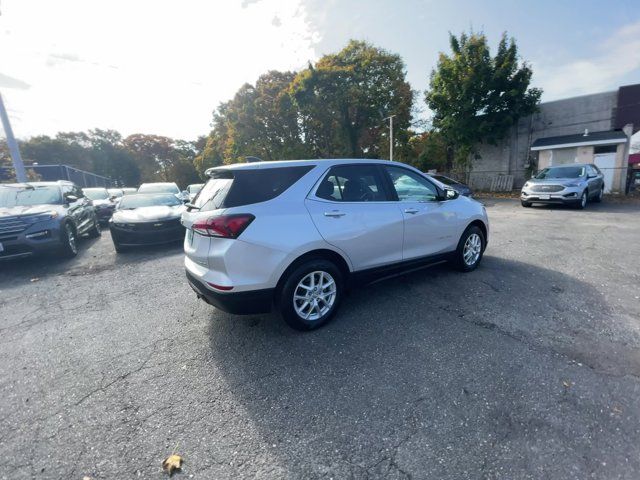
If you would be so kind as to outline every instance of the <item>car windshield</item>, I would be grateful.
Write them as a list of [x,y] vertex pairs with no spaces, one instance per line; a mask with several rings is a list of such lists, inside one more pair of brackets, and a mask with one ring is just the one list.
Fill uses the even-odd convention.
[[89,199],[94,200],[101,200],[108,199],[110,195],[106,189],[102,188],[84,188],[83,192]]
[[564,166],[562,167],[551,167],[543,169],[535,178],[538,179],[545,179],[568,178],[578,178],[584,176],[585,172],[584,166]]
[[59,187],[53,186],[44,186],[14,187],[5,186],[0,188],[0,207],[28,206],[48,204],[61,204],[62,201]]
[[139,194],[137,195],[128,195],[123,197],[118,207],[120,210],[154,206],[172,206],[183,205],[173,194]]
[[169,193],[176,194],[180,193],[179,189],[178,189],[177,185],[173,184],[161,183],[155,184],[144,184],[139,187],[138,192],[141,193]]

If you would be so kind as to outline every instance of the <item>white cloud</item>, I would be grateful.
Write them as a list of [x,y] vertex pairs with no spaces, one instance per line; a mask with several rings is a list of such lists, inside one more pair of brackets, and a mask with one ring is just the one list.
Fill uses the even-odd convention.
[[226,1],[102,0],[98,1],[74,0],[4,0],[0,21],[0,73],[3,78],[19,79],[28,89],[20,89],[4,82],[2,92],[9,109],[16,135],[22,137],[43,133],[94,128],[114,128],[125,134],[142,132],[189,138],[208,133],[212,110],[222,101],[228,99],[245,82],[254,82],[258,75],[272,69],[296,69],[315,59],[314,47],[320,35],[310,27],[302,0],[264,0],[257,2]]
[[544,88],[544,100],[548,100],[614,89],[618,87],[621,78],[640,69],[640,21],[625,26],[617,30],[596,49],[593,57],[586,59],[579,59],[560,65],[549,65],[545,61],[533,62],[535,84]]

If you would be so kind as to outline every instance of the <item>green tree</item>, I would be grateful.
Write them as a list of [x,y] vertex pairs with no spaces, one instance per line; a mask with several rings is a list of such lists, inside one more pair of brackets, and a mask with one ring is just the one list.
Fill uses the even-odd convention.
[[414,135],[409,139],[409,145],[411,153],[409,162],[415,167],[423,171],[427,171],[433,169],[441,171],[446,167],[447,155],[447,147],[446,142],[442,135],[436,131],[428,131],[423,133]]
[[394,114],[394,145],[407,145],[413,93],[405,77],[405,66],[400,56],[375,47],[365,42],[352,40],[345,48],[336,54],[325,55],[317,63],[298,73],[289,89],[297,104],[305,141],[315,156],[324,157],[340,157],[371,158],[388,157],[389,132],[382,118]]
[[447,168],[451,169],[455,159],[467,159],[479,143],[495,144],[503,138],[520,117],[528,115],[536,111],[542,91],[536,88],[529,88],[532,70],[526,62],[520,63],[515,40],[504,33],[499,43],[496,55],[492,58],[486,35],[479,33],[461,34],[459,38],[450,33],[451,54],[441,53],[436,67],[431,73],[429,89],[426,93],[426,103],[433,112],[433,127],[445,137],[447,145]]
[[[109,177],[121,186],[138,186],[141,180],[141,169],[129,151],[125,147],[121,134],[116,131],[112,130],[92,129],[86,135],[92,159],[93,167],[92,171],[97,174]],[[82,142],[85,142],[84,136],[74,136]]]
[[298,122],[297,109],[288,93],[289,87],[295,75],[291,72],[270,71],[258,78],[255,86],[248,84],[243,85],[231,100],[220,105],[214,114],[213,129],[201,153],[196,157],[196,166],[200,171],[212,166],[241,161],[247,156],[256,156],[265,160],[290,159],[304,157],[308,153],[302,139],[301,128]]

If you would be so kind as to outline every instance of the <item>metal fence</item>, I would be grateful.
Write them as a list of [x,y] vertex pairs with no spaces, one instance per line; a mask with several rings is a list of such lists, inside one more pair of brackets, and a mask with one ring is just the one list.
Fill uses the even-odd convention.
[[[29,166],[25,166],[28,175],[39,181],[49,181],[66,180],[71,181],[81,187],[109,187],[113,186],[113,182],[110,178],[82,170],[66,165],[33,165]],[[9,182],[14,176],[14,171],[12,167],[0,167],[0,182]]]

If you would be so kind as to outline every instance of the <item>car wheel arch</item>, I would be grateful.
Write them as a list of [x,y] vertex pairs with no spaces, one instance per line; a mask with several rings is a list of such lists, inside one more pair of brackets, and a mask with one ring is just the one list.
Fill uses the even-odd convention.
[[466,230],[472,226],[477,226],[481,230],[484,237],[484,239],[485,249],[488,242],[488,234],[487,227],[483,221],[478,219],[476,219],[468,224],[465,228],[463,232],[463,235]]
[[304,262],[314,259],[322,259],[331,261],[337,266],[344,277],[345,282],[352,271],[351,270],[348,261],[339,253],[333,250],[327,249],[315,249],[304,253],[295,258],[284,270],[277,283],[276,290],[276,295],[278,295],[282,288],[289,274]]

